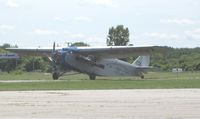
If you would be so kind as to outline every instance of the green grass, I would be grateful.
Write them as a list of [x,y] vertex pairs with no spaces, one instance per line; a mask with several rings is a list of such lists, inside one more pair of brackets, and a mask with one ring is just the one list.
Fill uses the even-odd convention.
[[72,81],[65,81],[67,80],[62,81],[58,81],[40,82],[24,82],[20,83],[16,82],[10,83],[0,83],[0,89],[1,91],[16,90],[79,90],[98,89],[161,89],[180,88],[200,88],[200,80],[195,79],[191,80],[187,80],[183,79],[185,80],[128,80],[122,81],[124,80],[100,80],[92,81],[88,80]]
[[1,73],[0,74],[0,80],[50,80],[51,78],[51,74],[47,73],[43,73],[31,72],[30,73],[26,72],[13,72],[9,73],[3,72]]
[[[194,73],[190,72],[179,73],[177,77],[177,73],[171,73],[161,72],[153,73],[153,72],[146,75],[145,76],[146,78],[142,80],[140,78],[136,77],[124,77],[126,78],[118,77],[110,77],[112,78],[104,77],[98,77],[97,80],[93,81],[89,80],[87,75],[81,75],[83,74],[68,76],[61,77],[61,79],[57,81],[53,81],[51,77],[51,74],[37,73],[13,73],[9,74],[5,73],[0,73],[0,91],[22,90],[80,90],[101,89],[164,89],[185,88],[200,88],[200,75],[199,71]],[[22,80],[26,82],[13,82],[19,80]],[[10,82],[1,82],[3,81],[12,81]]]

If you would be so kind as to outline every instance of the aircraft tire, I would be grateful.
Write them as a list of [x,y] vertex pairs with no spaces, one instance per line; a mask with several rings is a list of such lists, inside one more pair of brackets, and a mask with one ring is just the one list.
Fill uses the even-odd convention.
[[143,76],[142,74],[141,79],[144,79],[144,75]]
[[53,73],[52,76],[54,80],[58,80],[59,76],[59,74],[57,73]]
[[95,80],[96,78],[96,76],[94,75],[89,75],[90,80]]

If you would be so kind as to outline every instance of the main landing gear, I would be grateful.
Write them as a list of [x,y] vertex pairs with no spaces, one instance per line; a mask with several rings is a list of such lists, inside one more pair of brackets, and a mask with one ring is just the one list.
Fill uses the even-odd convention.
[[142,71],[139,75],[141,79],[144,79],[144,73]]
[[58,80],[59,76],[59,73],[55,72],[53,72],[52,76],[54,80]]
[[89,75],[90,80],[95,80],[96,78],[96,76],[94,75]]

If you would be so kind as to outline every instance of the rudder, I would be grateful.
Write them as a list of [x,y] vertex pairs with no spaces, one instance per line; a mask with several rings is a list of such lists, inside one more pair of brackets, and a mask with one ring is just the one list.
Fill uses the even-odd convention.
[[150,56],[139,56],[132,64],[136,66],[144,67],[148,67],[150,63]]

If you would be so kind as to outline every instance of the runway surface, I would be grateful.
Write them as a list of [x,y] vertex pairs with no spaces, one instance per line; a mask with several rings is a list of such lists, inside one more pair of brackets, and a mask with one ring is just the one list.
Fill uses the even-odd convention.
[[200,89],[143,89],[139,90],[93,90],[61,91],[6,91],[0,92],[0,118],[5,119],[64,119],[68,118],[79,119],[106,119],[147,119],[200,119]]

